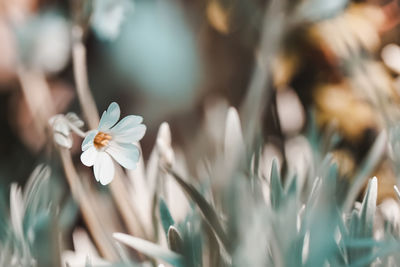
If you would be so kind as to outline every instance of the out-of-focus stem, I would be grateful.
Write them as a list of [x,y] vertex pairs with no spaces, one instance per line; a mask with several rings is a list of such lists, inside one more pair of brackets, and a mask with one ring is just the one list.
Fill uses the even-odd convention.
[[255,57],[255,66],[244,103],[241,108],[241,115],[243,115],[245,144],[250,145],[252,144],[261,124],[261,117],[270,96],[271,98],[271,89],[269,85],[269,72],[272,56],[278,48],[286,23],[284,14],[285,14],[284,10],[288,1],[282,0],[272,0],[267,4],[264,16],[263,27],[261,34],[261,39],[257,53]]
[[116,261],[118,257],[114,248],[111,241],[104,232],[102,227],[100,218],[98,218],[91,202],[91,199],[88,197],[87,192],[84,192],[79,176],[76,171],[74,165],[72,161],[71,155],[69,150],[64,148],[60,148],[60,153],[66,176],[73,195],[79,204],[83,217],[91,234],[96,246],[99,250],[100,254],[107,260],[112,261]]
[[39,138],[37,141],[38,144],[43,144],[45,140],[46,133],[46,129],[48,126],[48,120],[55,112],[49,87],[43,73],[36,71],[31,70],[27,70],[22,67],[18,68],[18,76],[24,97],[26,103],[32,115],[32,119],[34,120],[34,124],[39,134]]
[[[82,41],[83,31],[78,25],[73,28],[73,37],[74,41],[73,50],[73,62],[75,79],[78,95],[82,110],[90,128],[93,129],[97,128],[99,121],[99,115],[92,94],[91,94],[88,82],[86,58],[86,49]],[[113,198],[128,230],[130,234],[143,238],[147,238],[147,236],[143,226],[136,215],[135,210],[131,202],[127,189],[122,180],[122,172],[118,170],[110,187]]]
[[123,184],[122,179],[121,170],[118,168],[115,176],[113,182],[110,183],[110,188],[114,199],[116,203],[127,228],[130,233],[138,237],[148,239],[148,237],[144,227],[138,217],[129,197],[129,195],[125,185]]
[[47,126],[47,118],[54,114],[54,107],[49,87],[43,74],[43,73],[36,71],[29,71],[19,67],[18,71],[18,75],[25,98],[26,101],[32,113],[39,119],[43,120]]
[[91,129],[97,128],[99,120],[99,115],[96,107],[95,102],[90,92],[88,78],[86,59],[86,48],[82,42],[83,30],[78,26],[74,26],[72,32],[74,42],[73,43],[73,49],[72,53],[73,59],[73,69],[77,92],[81,107],[85,118],[88,124]]

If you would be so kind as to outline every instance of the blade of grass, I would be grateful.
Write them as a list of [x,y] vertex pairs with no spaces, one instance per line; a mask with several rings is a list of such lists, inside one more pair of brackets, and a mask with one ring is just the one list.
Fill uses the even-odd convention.
[[174,170],[168,169],[168,173],[172,176],[192,200],[196,203],[205,219],[209,224],[215,232],[218,237],[226,249],[228,246],[229,240],[221,224],[215,211],[210,205],[196,189],[191,185],[185,182]]
[[159,204],[159,210],[160,214],[161,222],[162,225],[166,235],[168,234],[170,227],[174,225],[175,223],[164,200],[161,198],[160,197]]
[[183,265],[182,256],[168,249],[166,249],[148,241],[138,238],[126,234],[120,233],[114,233],[113,236],[116,240],[124,244],[129,246],[138,251],[150,257],[156,258],[168,263],[176,267],[182,267]]
[[276,159],[273,159],[271,171],[271,190],[270,195],[271,199],[271,204],[274,209],[278,209],[281,204],[284,197],[284,192],[282,187],[281,178],[278,168]]
[[370,174],[376,167],[384,153],[386,148],[387,137],[385,131],[382,131],[376,139],[374,143],[356,175],[353,180],[353,182],[347,195],[343,205],[343,211],[348,214],[361,189],[369,177]]

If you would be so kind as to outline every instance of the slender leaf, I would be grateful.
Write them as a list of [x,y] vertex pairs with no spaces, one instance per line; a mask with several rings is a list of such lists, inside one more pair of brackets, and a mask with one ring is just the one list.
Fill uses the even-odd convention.
[[369,182],[367,190],[362,203],[362,207],[360,212],[361,232],[362,230],[364,236],[367,237],[372,236],[373,232],[373,229],[374,217],[376,209],[377,193],[377,179],[378,178],[374,177]]
[[279,208],[284,197],[284,194],[281,182],[281,176],[280,176],[277,164],[277,160],[275,158],[272,163],[271,174],[271,195],[270,193],[271,200],[271,204],[274,209],[278,209]]
[[175,224],[175,223],[164,200],[161,198],[160,197],[159,204],[159,209],[161,221],[162,226],[166,235],[168,234],[169,230],[169,228]]
[[145,240],[121,233],[114,233],[113,236],[116,240],[124,244],[129,246],[138,251],[150,257],[156,258],[168,263],[176,267],[183,267],[182,261],[182,257],[178,254],[168,249],[161,247],[160,246]]
[[228,244],[228,238],[218,218],[218,215],[212,207],[204,198],[194,187],[183,180],[177,173],[170,169],[169,168],[169,172],[175,179],[182,188],[190,197],[197,205],[202,213],[205,219],[210,225],[226,248]]
[[366,158],[362,164],[346,197],[345,201],[343,205],[343,211],[348,213],[356,199],[358,194],[363,186],[368,176],[375,168],[377,166],[385,151],[387,143],[387,139],[386,132],[382,131],[376,139],[368,154]]

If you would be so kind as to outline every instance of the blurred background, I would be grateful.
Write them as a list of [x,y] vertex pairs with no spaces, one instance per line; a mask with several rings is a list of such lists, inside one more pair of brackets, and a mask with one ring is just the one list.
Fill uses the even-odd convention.
[[[139,114],[144,117],[148,130],[142,143],[145,160],[149,156],[160,122],[169,121],[176,142],[189,154],[200,147],[191,145],[198,137],[207,107],[218,101],[240,109],[249,90],[257,60],[268,61],[265,71],[271,96],[265,98],[265,104],[261,111],[262,135],[265,142],[270,142],[284,155],[284,142],[304,131],[312,116],[320,129],[336,129],[341,137],[336,146],[338,160],[343,162],[343,171],[350,173],[361,160],[384,124],[396,122],[398,115],[400,58],[399,37],[399,2],[382,0],[356,1],[339,0],[329,1],[292,1],[280,9],[282,24],[277,26],[280,36],[271,56],[263,56],[260,44],[263,38],[264,11],[270,0],[240,1],[211,0],[207,1],[154,1],[108,0],[78,1],[2,0],[0,13],[0,117],[0,166],[2,189],[12,181],[23,181],[38,162],[48,161],[52,159],[46,133],[35,126],[35,114],[26,98],[33,97],[52,102],[55,108],[50,113],[80,112],[74,82],[71,55],[74,39],[71,28],[77,25],[83,30],[83,41],[87,49],[87,64],[89,83],[99,111],[103,110],[114,100],[121,105],[123,114]],[[28,77],[26,93],[21,89],[24,78],[20,69],[27,69],[42,73],[50,88],[50,98],[43,97]],[[394,183],[391,168],[382,168],[384,178],[380,180]],[[75,144],[72,154],[79,155],[80,148]]]
[[[166,121],[170,126],[173,143],[186,158],[187,172],[193,174],[197,171],[199,159],[215,154],[221,148],[208,141],[213,138],[218,141],[225,128],[222,124],[229,106],[235,107],[239,112],[246,144],[263,144],[266,151],[280,159],[283,174],[298,173],[306,175],[305,162],[292,164],[307,152],[304,137],[313,129],[325,140],[319,148],[322,154],[331,150],[344,186],[349,183],[371,148],[376,138],[383,129],[396,129],[400,116],[400,0],[298,0],[284,1],[262,0],[89,0],[0,0],[0,189],[6,196],[12,182],[24,184],[35,166],[42,163],[50,165],[58,178],[55,182],[61,184],[60,199],[68,199],[69,191],[47,122],[53,115],[74,112],[83,118],[76,86],[76,69],[83,66],[76,63],[80,45],[84,44],[88,83],[100,114],[113,100],[121,105],[122,115],[135,114],[143,117],[147,132],[141,143],[144,162],[148,161],[155,142],[160,124]],[[373,168],[372,173],[378,177],[378,202],[394,197],[393,187],[398,176],[400,157],[390,149]],[[72,156],[78,170],[89,176],[91,171],[79,162],[81,138],[73,134]],[[86,105],[87,98],[81,98],[81,105]],[[92,130],[86,124],[83,130]],[[388,134],[389,141],[396,141]],[[78,217],[76,224],[83,224]]]

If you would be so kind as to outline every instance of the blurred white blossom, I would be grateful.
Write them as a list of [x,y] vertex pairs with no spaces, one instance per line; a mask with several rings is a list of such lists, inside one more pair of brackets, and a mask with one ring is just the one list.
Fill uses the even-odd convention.
[[100,258],[94,245],[91,241],[89,236],[87,232],[83,229],[77,228],[79,229],[75,229],[72,235],[72,239],[75,251],[67,250],[62,252],[62,260],[65,265],[64,266],[78,267],[82,267],[87,266],[86,264],[89,259],[90,263],[96,266],[110,266],[110,263],[101,258]]
[[133,2],[129,0],[94,0],[94,8],[91,20],[91,24],[95,32],[100,38],[108,40],[112,40],[118,37],[122,23],[127,14],[128,13],[133,10]]
[[381,56],[384,63],[392,70],[398,74],[400,73],[400,47],[396,44],[388,44],[382,49]]
[[84,124],[82,120],[74,113],[71,112],[66,115],[58,114],[50,118],[49,123],[53,128],[53,137],[55,142],[62,147],[68,148],[72,147],[73,142],[72,138],[70,134],[72,130],[80,135],[84,134],[80,129]]
[[277,104],[277,108],[278,116],[281,128],[284,133],[290,135],[296,134],[301,131],[305,123],[306,119],[305,113],[303,107],[299,98],[295,91],[291,89],[284,90],[279,90],[277,93],[277,99],[276,97]]

